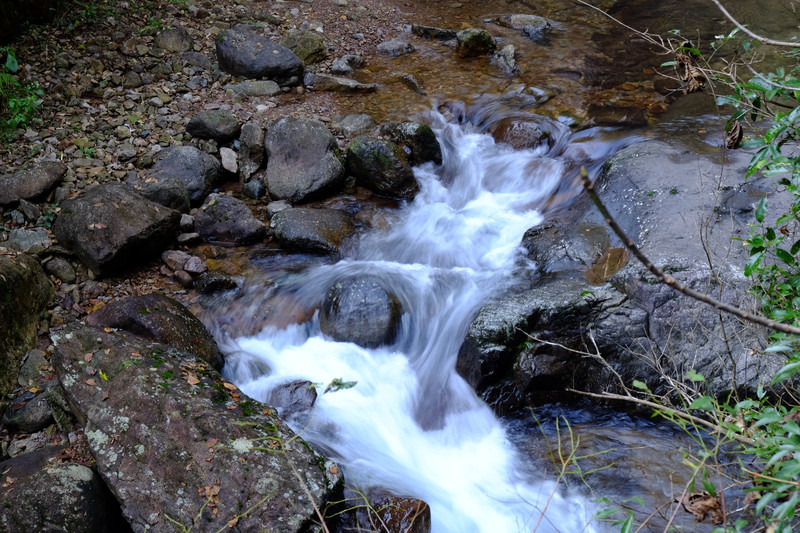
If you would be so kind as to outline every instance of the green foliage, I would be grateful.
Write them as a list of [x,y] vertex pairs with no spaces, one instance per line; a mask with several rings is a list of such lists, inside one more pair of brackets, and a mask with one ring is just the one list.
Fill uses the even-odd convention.
[[44,93],[36,82],[22,81],[18,78],[19,64],[14,50],[8,47],[0,47],[0,139],[7,139],[16,129],[25,128],[34,120],[34,114]]

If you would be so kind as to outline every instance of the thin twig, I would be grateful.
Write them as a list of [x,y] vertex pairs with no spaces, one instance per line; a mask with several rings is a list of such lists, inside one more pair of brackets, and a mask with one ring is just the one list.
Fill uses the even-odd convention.
[[761,325],[780,332],[796,335],[800,335],[800,328],[778,322],[759,315],[754,315],[743,310],[720,301],[706,294],[694,290],[686,286],[651,262],[636,245],[625,233],[612,216],[594,189],[594,185],[590,180],[584,167],[581,171],[581,181],[584,189],[589,195],[595,205],[604,217],[606,223],[622,241],[628,250],[661,282],[690,297],[707,304],[716,309],[721,310],[750,322]]
[[567,388],[567,391],[583,395],[602,399],[613,400],[617,400],[634,403],[648,407],[658,411],[663,411],[676,416],[706,427],[717,433],[725,434],[738,441],[744,444],[750,445],[754,445],[755,441],[751,438],[733,433],[721,426],[679,410],[672,408],[647,400],[630,395],[623,395],[611,393],[594,393]]
[[737,21],[722,5],[718,0],[711,0],[711,1],[723,15],[743,32],[752,38],[757,40],[765,44],[776,46],[796,48],[800,47],[800,43],[796,42],[774,40],[759,35],[753,32]]

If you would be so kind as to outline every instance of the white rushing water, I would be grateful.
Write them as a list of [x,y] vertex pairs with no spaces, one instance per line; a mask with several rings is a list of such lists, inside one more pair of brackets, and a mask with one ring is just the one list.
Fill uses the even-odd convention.
[[[434,128],[443,148],[444,164],[439,168],[430,163],[414,169],[421,190],[413,202],[403,208],[388,229],[363,236],[354,255],[335,264],[314,267],[269,290],[290,290],[311,308],[319,304],[328,288],[338,280],[363,275],[377,276],[396,294],[404,309],[401,331],[393,345],[368,350],[351,343],[335,342],[321,334],[318,318],[282,329],[268,328],[255,336],[235,339],[226,364],[225,374],[250,396],[264,401],[274,387],[297,379],[323,384],[312,413],[288,420],[302,437],[342,465],[348,483],[363,489],[377,486],[398,495],[419,498],[430,505],[434,533],[553,531],[568,532],[593,531],[591,506],[579,497],[564,495],[554,480],[545,480],[525,466],[508,442],[503,425],[455,371],[456,357],[470,321],[489,298],[504,294],[526,267],[519,249],[523,232],[542,221],[539,209],[567,178],[573,180],[581,165],[596,162],[608,156],[613,145],[593,140],[589,134],[569,139],[567,128],[554,128],[565,135],[545,148],[515,151],[467,125],[447,123],[440,115],[434,115]],[[353,388],[323,393],[324,386],[336,378],[357,383]]]

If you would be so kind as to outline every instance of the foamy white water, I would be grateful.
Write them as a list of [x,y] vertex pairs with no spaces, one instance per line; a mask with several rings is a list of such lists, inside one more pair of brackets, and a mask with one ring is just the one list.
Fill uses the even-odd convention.
[[[566,135],[545,149],[514,151],[484,134],[471,132],[469,125],[449,124],[436,114],[433,126],[443,147],[444,163],[440,169],[429,163],[414,170],[422,190],[388,230],[363,236],[355,255],[334,265],[312,268],[273,290],[290,290],[311,309],[320,303],[328,287],[340,279],[367,274],[378,277],[396,294],[404,309],[400,335],[392,345],[369,350],[350,343],[334,342],[321,334],[318,319],[283,329],[268,328],[253,337],[235,339],[228,348],[225,375],[252,397],[265,401],[273,387],[300,379],[322,384],[313,412],[287,420],[301,436],[343,466],[347,482],[365,490],[377,486],[398,495],[420,498],[430,505],[433,533],[577,532],[594,530],[591,505],[577,496],[564,495],[554,480],[548,480],[527,468],[511,447],[502,424],[455,371],[455,360],[469,323],[483,304],[507,290],[524,264],[519,248],[523,232],[543,221],[539,209],[566,179],[573,179],[579,165],[603,160],[615,148],[609,143],[591,141],[591,154],[586,147],[587,134],[568,143]],[[354,387],[322,394],[324,386],[336,378],[357,383]]]

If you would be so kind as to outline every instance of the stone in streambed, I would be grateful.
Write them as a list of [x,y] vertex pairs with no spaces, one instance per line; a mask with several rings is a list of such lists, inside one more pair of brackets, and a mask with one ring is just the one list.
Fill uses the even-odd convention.
[[376,50],[378,54],[396,57],[414,52],[415,48],[412,44],[403,39],[396,38],[379,44]]
[[379,193],[406,199],[413,198],[419,188],[407,159],[405,152],[392,142],[365,135],[361,135],[352,140],[347,148],[347,170],[361,184]]
[[429,161],[431,161],[438,165],[442,164],[442,155],[441,148],[432,129],[428,125],[416,122],[400,122],[381,129],[394,139],[396,143],[408,153],[408,161],[413,166],[419,165]]
[[254,216],[249,208],[240,200],[224,194],[214,193],[207,198],[195,217],[195,227],[197,232],[206,239],[218,242],[229,242],[241,244],[253,243],[263,240],[267,232],[266,226]]
[[225,86],[226,89],[230,89],[237,94],[242,96],[253,97],[266,96],[268,97],[277,95],[282,92],[281,88],[276,82],[269,80],[260,80],[258,81],[246,81],[236,84],[230,84]]
[[143,338],[169,345],[181,350],[191,353],[218,370],[222,368],[225,360],[215,341],[202,322],[176,300],[157,293],[152,293],[147,295],[129,298],[113,302],[90,314],[86,319],[86,323],[92,326],[116,328],[128,331]]
[[265,133],[264,127],[260,123],[254,122],[247,122],[242,126],[239,139],[240,141],[239,162],[240,176],[243,181],[250,179],[262,165],[264,161],[265,151],[264,145]]
[[340,186],[344,175],[344,169],[337,143],[335,138],[321,121],[311,119],[292,117],[285,117],[278,120],[269,127],[265,139],[265,148],[267,157],[266,182],[270,195],[273,199],[284,199],[297,202]]
[[300,30],[290,30],[284,39],[281,44],[290,50],[307,65],[317,63],[323,60],[327,57],[326,47],[320,34],[314,31]]
[[193,137],[204,139],[212,139],[217,141],[218,143],[223,144],[233,139],[239,134],[241,127],[240,123],[236,116],[229,112],[221,110],[207,110],[194,115],[186,127],[186,131]]
[[466,58],[483,56],[491,54],[496,50],[497,46],[495,41],[491,34],[485,30],[477,28],[468,28],[457,32],[457,38],[456,55],[462,58]]
[[520,73],[521,70],[515,59],[516,47],[513,45],[506,45],[500,50],[492,54],[489,59],[489,64],[499,73],[508,76]]
[[269,396],[268,403],[276,408],[281,416],[286,418],[294,414],[311,410],[316,402],[317,397],[317,393],[313,383],[309,381],[295,381],[279,385],[273,389]]
[[173,146],[158,153],[156,163],[144,173],[145,179],[161,182],[177,180],[184,184],[188,192],[191,203],[196,206],[201,203],[220,180],[222,176],[221,164],[216,158],[192,146]]
[[345,238],[352,234],[355,228],[351,215],[345,211],[333,209],[288,208],[275,213],[272,217],[270,227],[277,238],[287,247],[313,252],[334,254],[339,252],[340,247]]
[[234,75],[254,79],[270,79],[282,86],[289,86],[298,85],[302,78],[304,65],[302,60],[290,50],[273,42],[264,36],[257,33],[254,28],[241,26],[231,29],[221,31],[216,40],[216,51],[220,69]]
[[53,231],[61,244],[71,249],[94,273],[102,276],[134,267],[149,256],[160,253],[163,248],[176,237],[181,216],[178,212],[151,202],[124,184],[103,184],[90,189],[83,196],[65,201],[53,227]]
[[352,75],[354,70],[363,67],[365,63],[363,56],[352,54],[347,54],[334,61],[331,67],[331,73],[338,75]]
[[24,254],[14,257],[0,254],[0,321],[0,396],[4,396],[15,388],[21,360],[27,351],[34,347],[39,323],[39,315],[53,298],[54,292],[52,285],[36,259]]
[[312,86],[314,90],[319,91],[358,93],[367,93],[377,91],[377,84],[371,83],[362,83],[352,79],[338,76],[330,76],[322,74],[316,74],[308,78],[306,85]]
[[413,34],[424,38],[435,39],[443,41],[451,40],[456,38],[457,32],[458,31],[441,28],[416,24],[412,24],[411,30]]
[[351,342],[367,348],[393,343],[399,330],[402,307],[397,297],[386,289],[379,278],[368,275],[341,280],[329,288],[321,305],[320,312],[320,328],[323,333],[340,342]]
[[33,164],[30,168],[19,171],[11,175],[0,177],[0,205],[10,205],[18,203],[22,199],[33,200],[44,196],[60,183],[67,170],[67,166],[60,161],[40,160]]

